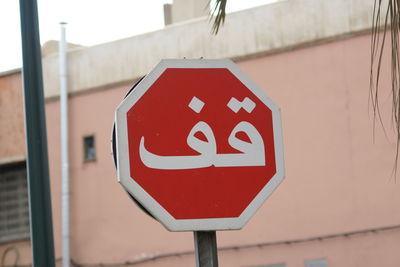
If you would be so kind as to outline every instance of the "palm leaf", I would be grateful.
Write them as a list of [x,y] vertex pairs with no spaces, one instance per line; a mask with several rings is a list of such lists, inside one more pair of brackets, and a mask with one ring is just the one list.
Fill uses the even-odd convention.
[[210,19],[211,21],[214,17],[214,22],[212,28],[212,33],[216,35],[218,32],[221,26],[224,24],[226,13],[225,9],[226,9],[227,0],[216,0],[215,3],[215,4],[210,13],[211,13],[211,15]]
[[[385,1],[379,0],[375,0],[374,4],[371,46],[370,86],[370,97],[372,105],[374,126],[374,131],[376,122],[378,120],[385,132],[380,111],[379,102],[380,80],[382,61],[385,44],[390,35],[391,55],[391,82],[392,104],[392,119],[395,127],[396,139],[396,147],[394,173],[396,177],[397,171],[397,165],[399,157],[400,133],[400,105],[399,101],[400,95],[400,70],[399,47],[400,15],[400,0],[391,0]],[[384,12],[383,25],[381,26],[382,17],[381,16],[383,10]],[[387,7],[382,6],[387,2]],[[386,11],[382,9],[386,7]]]

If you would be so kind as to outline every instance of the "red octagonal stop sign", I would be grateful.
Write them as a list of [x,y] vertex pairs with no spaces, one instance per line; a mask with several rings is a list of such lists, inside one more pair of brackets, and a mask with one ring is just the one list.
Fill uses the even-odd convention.
[[124,100],[116,110],[116,140],[119,181],[142,205],[168,229],[172,231],[185,231],[239,229],[245,224],[283,179],[283,151],[279,108],[229,60],[162,60],[135,88]]

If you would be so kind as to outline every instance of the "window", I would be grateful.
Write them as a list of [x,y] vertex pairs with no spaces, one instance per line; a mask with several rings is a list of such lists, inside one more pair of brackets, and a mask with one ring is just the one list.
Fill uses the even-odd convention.
[[327,260],[325,259],[314,259],[312,260],[306,260],[305,263],[305,267],[328,267]]
[[86,136],[83,138],[84,152],[84,161],[86,162],[91,161],[95,161],[96,157],[95,140],[94,134],[90,136]]
[[8,165],[0,167],[0,242],[12,241],[16,240],[29,238],[29,209],[28,198],[27,179],[25,163],[22,164]]

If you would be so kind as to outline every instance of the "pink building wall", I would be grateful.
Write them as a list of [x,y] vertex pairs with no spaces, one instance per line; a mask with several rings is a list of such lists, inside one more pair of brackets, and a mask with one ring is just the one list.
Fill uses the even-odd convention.
[[18,161],[23,160],[25,156],[24,127],[23,101],[22,96],[22,89],[20,71],[13,71],[0,77],[0,140],[1,147],[0,152],[0,162]]
[[[400,260],[396,248],[400,238],[400,188],[391,175],[394,161],[395,145],[388,117],[390,105],[389,93],[385,92],[382,103],[383,114],[389,135],[388,140],[378,125],[373,140],[373,124],[368,105],[370,36],[364,35],[266,56],[245,59],[238,62],[239,67],[281,107],[284,139],[286,178],[249,223],[240,231],[218,232],[220,266],[261,266],[267,264],[286,263],[287,267],[304,266],[304,260],[326,258],[329,267],[349,266],[372,267],[379,266],[398,267]],[[83,265],[109,264],[116,266],[194,266],[192,233],[172,233],[167,231],[157,222],[146,215],[134,205],[118,183],[110,152],[110,138],[115,109],[132,84],[121,86],[89,91],[73,95],[70,99],[71,209],[71,254],[73,262]],[[56,257],[61,258],[60,207],[60,187],[59,102],[55,99],[48,99],[46,106]],[[96,137],[97,157],[95,162],[84,162],[82,137],[92,134]],[[9,246],[17,245],[21,252],[21,264],[30,263],[29,244],[25,241],[12,244],[0,244],[0,253]],[[0,141],[2,150],[9,141],[3,137]],[[18,155],[24,148],[18,143]],[[128,265],[116,265],[124,262],[133,262]],[[385,79],[382,86],[389,85]]]
[[[346,237],[340,233],[398,225],[400,221],[400,188],[391,176],[395,149],[393,135],[386,139],[378,126],[374,143],[372,135],[372,119],[368,112],[369,64],[370,37],[366,35],[238,62],[239,67],[259,85],[281,107],[283,124],[286,178],[282,184],[242,231],[218,232],[219,247],[238,246],[339,234],[339,237],[327,240],[222,251],[220,255],[220,266],[249,266],[271,263],[286,263],[288,267],[299,266],[307,259],[327,258],[329,266],[376,266],[377,262],[385,262],[384,266],[398,266],[400,256],[394,253],[394,245],[400,236],[400,229],[370,232]],[[127,85],[73,96],[70,100],[71,168],[71,233],[72,259],[79,264],[114,263],[144,259],[158,254],[177,253],[193,250],[192,233],[170,233],[135,206],[117,182],[110,151],[110,137],[114,114],[114,110],[131,86]],[[46,106],[47,111],[49,146],[55,221],[57,254],[60,258],[60,223],[59,198],[60,194],[59,161],[59,107],[57,101],[49,101]],[[192,255],[161,258],[137,266],[195,266]],[[84,163],[82,137],[92,133],[96,136],[97,158],[95,162]],[[383,111],[387,118],[386,104]]]

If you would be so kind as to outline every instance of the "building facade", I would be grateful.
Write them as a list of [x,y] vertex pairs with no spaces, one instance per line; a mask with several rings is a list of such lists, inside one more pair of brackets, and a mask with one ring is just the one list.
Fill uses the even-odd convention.
[[[400,188],[392,174],[395,152],[395,136],[390,127],[390,91],[383,91],[381,110],[387,137],[380,126],[375,127],[369,104],[370,29],[373,4],[363,0],[290,0],[229,14],[226,23],[217,36],[212,35],[208,18],[199,18],[166,27],[162,30],[92,47],[71,49],[68,54],[70,147],[71,227],[71,260],[77,266],[194,266],[193,234],[189,232],[169,232],[136,206],[118,183],[110,149],[110,141],[115,109],[133,84],[163,58],[230,58],[281,107],[286,176],[283,182],[245,227],[239,231],[222,231],[217,233],[220,266],[263,267],[296,267],[380,266],[397,267],[400,262],[396,247],[400,239]],[[20,71],[0,74],[0,183],[13,169],[24,170],[25,158]],[[58,55],[50,54],[43,58],[54,233],[57,262],[61,260],[61,194],[60,141],[58,83]],[[21,232],[18,237],[0,229],[0,255],[8,265],[28,266],[31,262],[30,247],[26,228],[15,226]],[[389,76],[382,75],[382,88],[390,87]],[[382,73],[390,73],[385,64]],[[0,206],[4,203],[2,192]]]

